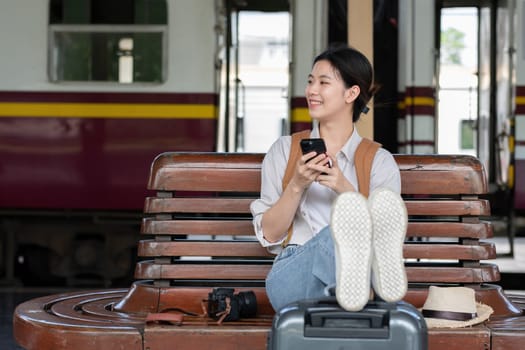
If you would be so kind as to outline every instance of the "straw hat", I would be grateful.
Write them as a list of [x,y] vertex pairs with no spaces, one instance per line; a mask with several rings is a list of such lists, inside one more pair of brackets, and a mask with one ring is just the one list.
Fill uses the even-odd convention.
[[456,328],[470,326],[481,323],[489,318],[489,316],[493,313],[493,309],[489,306],[481,303],[477,303],[475,299],[475,293],[473,289],[465,287],[444,287],[430,286],[427,298],[421,310],[427,324],[428,328]]

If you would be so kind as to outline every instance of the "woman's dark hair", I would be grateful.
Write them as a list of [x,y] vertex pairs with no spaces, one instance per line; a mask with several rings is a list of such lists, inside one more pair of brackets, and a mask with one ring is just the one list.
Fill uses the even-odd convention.
[[331,66],[336,70],[343,81],[347,89],[356,84],[361,89],[358,98],[354,101],[354,105],[352,118],[353,122],[358,121],[362,112],[366,113],[368,110],[367,104],[373,96],[377,89],[373,81],[373,70],[369,61],[362,53],[355,49],[342,44],[338,44],[330,47],[315,58],[313,64],[319,61],[324,60],[330,62]]

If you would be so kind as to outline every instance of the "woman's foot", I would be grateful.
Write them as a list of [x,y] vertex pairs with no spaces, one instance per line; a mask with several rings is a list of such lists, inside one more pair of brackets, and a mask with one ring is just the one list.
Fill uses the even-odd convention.
[[388,189],[381,188],[374,191],[370,196],[368,202],[373,227],[372,242],[373,253],[372,270],[372,286],[380,298],[388,302],[393,302],[401,300],[405,295],[407,291],[407,279],[403,257],[403,248],[408,222],[406,207],[402,198],[396,193]]
[[356,192],[346,192],[338,196],[334,203],[331,215],[331,231],[335,247],[336,285],[336,297],[340,306],[349,311],[357,311],[362,309],[368,301],[370,296],[370,277],[372,254],[372,222],[366,198]]

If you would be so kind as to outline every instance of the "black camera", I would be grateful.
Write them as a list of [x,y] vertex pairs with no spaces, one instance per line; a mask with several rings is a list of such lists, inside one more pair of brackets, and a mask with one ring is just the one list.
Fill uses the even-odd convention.
[[216,320],[220,319],[223,321],[236,321],[243,317],[251,317],[256,315],[257,311],[257,305],[255,293],[252,291],[245,291],[234,294],[234,288],[216,288],[211,292],[209,293],[207,310],[209,316]]

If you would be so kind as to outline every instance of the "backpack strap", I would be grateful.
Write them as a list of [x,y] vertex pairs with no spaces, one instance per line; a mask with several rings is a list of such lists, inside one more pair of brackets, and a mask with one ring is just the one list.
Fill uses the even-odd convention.
[[377,151],[381,146],[381,144],[371,140],[367,138],[362,138],[362,140],[358,146],[354,156],[354,162],[357,176],[359,191],[362,195],[368,198],[370,187],[370,183],[371,171],[373,160]]
[[[296,165],[298,160],[302,154],[300,147],[300,141],[310,137],[311,131],[309,130],[305,130],[296,132],[291,135],[292,138],[291,143],[290,152],[284,176],[283,175],[282,186],[283,192],[289,183],[294,173]],[[288,229],[287,238],[283,241],[282,246],[284,247],[288,244],[291,238],[293,230],[293,222]]]
[[301,156],[302,152],[300,149],[300,141],[303,139],[309,138],[311,133],[310,130],[304,130],[292,134],[291,137],[292,137],[291,144],[290,152],[285,173],[282,182],[283,193],[289,183],[294,173],[296,164],[298,160]]

